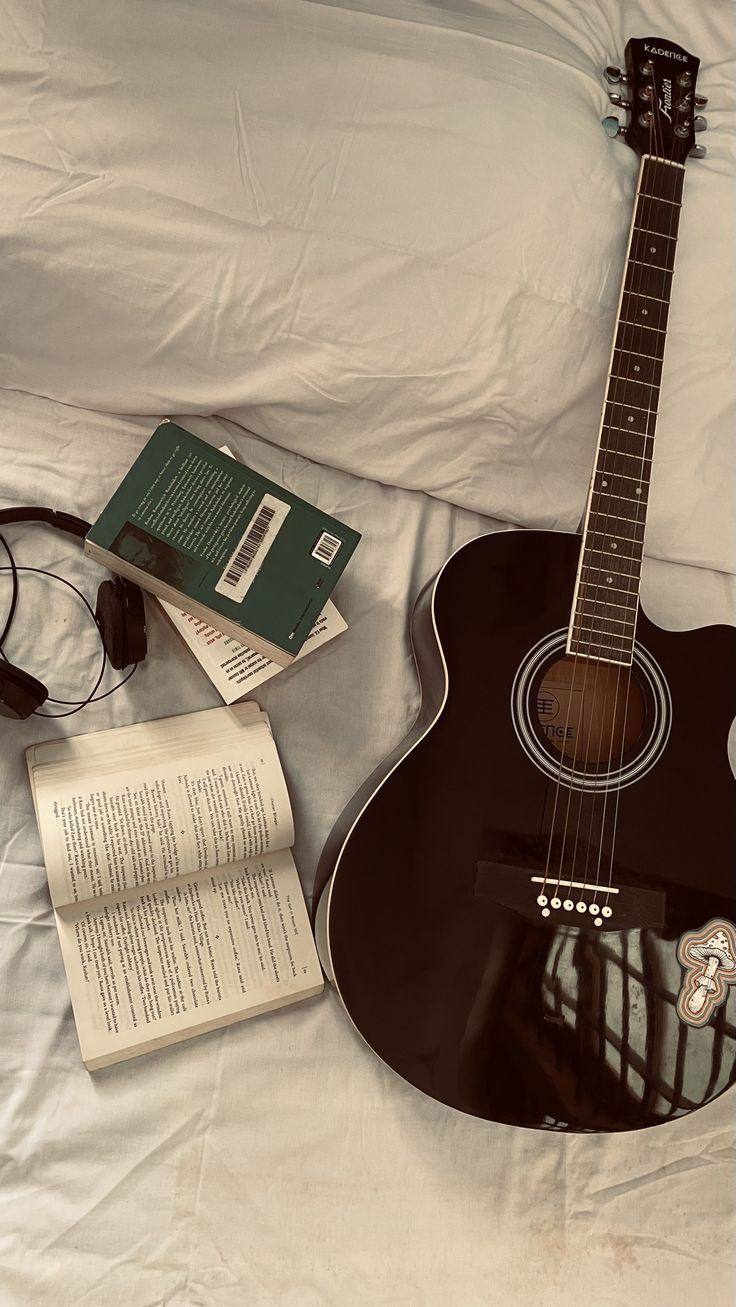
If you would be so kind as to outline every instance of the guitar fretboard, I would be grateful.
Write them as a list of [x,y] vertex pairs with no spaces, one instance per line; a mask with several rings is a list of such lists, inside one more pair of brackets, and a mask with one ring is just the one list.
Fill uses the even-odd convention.
[[568,637],[568,651],[595,659],[628,665],[632,663],[651,466],[684,175],[684,166],[645,154],[642,159],[598,449],[588,501],[579,570]]

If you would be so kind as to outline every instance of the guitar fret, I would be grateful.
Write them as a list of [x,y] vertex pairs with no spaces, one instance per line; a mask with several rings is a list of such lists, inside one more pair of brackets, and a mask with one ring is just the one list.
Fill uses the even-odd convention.
[[638,298],[649,299],[660,303],[665,304],[669,307],[670,303],[669,299],[664,299],[660,297],[647,294],[645,292],[631,289],[625,292],[630,295],[634,295]]
[[[612,404],[616,404],[621,407],[632,408],[638,411],[645,412],[656,417],[658,411],[631,404],[626,401],[607,400],[606,401]],[[649,436],[647,438],[653,438],[653,436]],[[640,434],[647,434],[645,433],[637,433]]]
[[656,200],[657,203],[664,203],[672,205],[678,208],[678,209],[682,207],[681,203],[658,196],[651,195],[647,192],[637,191],[637,196],[650,199]]
[[[626,626],[635,626],[636,624],[635,620],[630,618],[624,619],[615,617],[611,617],[603,613],[601,614],[597,614],[602,620]],[[583,614],[583,616],[590,616],[590,614]]]
[[[592,526],[591,530],[593,535],[603,535],[611,539],[622,540],[628,543],[643,543],[642,541],[638,541],[629,536],[622,536],[604,529]],[[644,528],[645,522],[632,522],[631,526],[640,526]]]
[[641,260],[630,258],[627,263],[631,264],[634,263],[640,266],[649,267],[661,271],[660,265],[654,264]]
[[[593,646],[606,650],[609,653],[617,653],[624,654],[625,650],[612,650],[605,645],[590,641],[576,641],[577,644],[586,646],[578,649],[573,648],[573,640],[571,639],[569,648],[571,652],[589,656]],[[627,666],[631,664],[632,659],[620,658],[601,658],[596,657],[597,661],[613,663],[618,665]]]
[[[610,450],[601,450],[601,454],[612,454],[616,455],[617,459],[638,459],[639,463],[652,463],[652,459],[646,455],[642,454],[626,454],[626,450]],[[630,428],[626,426],[615,426],[610,428],[613,431],[626,431]],[[610,476],[621,476],[621,472],[612,472]],[[634,431],[634,435],[644,435],[643,431]],[[654,435],[652,435],[651,440],[654,440]]]
[[[637,591],[626,590],[612,585],[606,585],[604,593],[607,594],[613,592],[632,596],[637,599]],[[605,569],[594,568],[592,570],[605,571]],[[586,581],[582,581],[582,584],[591,584],[591,582]],[[593,566],[589,564],[583,564],[590,569]],[[600,583],[596,583],[596,588],[600,588]]]
[[638,231],[642,231],[643,234],[650,235],[653,237],[658,237],[662,240],[677,240],[677,233],[673,235],[667,231],[651,231],[646,225],[646,223],[638,222],[634,224]]
[[667,247],[649,243],[655,238],[635,228],[632,235],[632,242],[624,276],[624,288],[632,290],[638,289],[649,292],[653,284],[659,283],[663,297],[668,300],[670,291],[676,253],[676,246],[671,249]]
[[[617,633],[593,627],[589,627],[576,623],[574,628],[576,633],[575,637],[580,642],[576,632],[582,631],[603,636],[612,636],[614,639],[623,640],[627,638],[623,633],[620,637]],[[615,652],[623,652],[623,650],[615,650]]]
[[636,327],[642,330],[647,330],[660,332],[661,334],[665,334],[665,329],[653,327],[647,324],[636,322],[632,322],[626,319],[619,319],[619,325],[624,325]]
[[[612,602],[605,597],[601,600],[597,599],[589,599],[582,595],[578,600],[578,604],[583,603],[593,604],[595,607],[600,601],[608,608],[612,607],[621,609],[628,612],[632,610],[630,605],[619,604]],[[609,620],[614,620],[616,619],[610,618]]]
[[[639,351],[634,351],[626,350],[621,346],[615,346],[622,353],[627,353],[634,357],[647,358],[655,361],[661,364],[662,360],[659,356],[643,353]],[[649,383],[639,383],[642,384],[651,384]],[[632,324],[637,326],[640,324]]]
[[[614,472],[605,473],[604,469],[604,474],[611,476],[617,476],[617,477],[635,482],[640,483],[641,479],[632,477],[622,473]],[[623,455],[629,457],[634,457],[636,456]],[[652,461],[650,460],[641,460],[644,461]]]
[[635,588],[631,590],[624,589],[621,587],[616,587],[613,582],[597,583],[597,587],[599,591],[599,602],[604,602],[603,596],[609,593],[616,593],[623,594],[634,600],[638,600],[638,594],[639,578],[625,576],[617,578],[628,581],[630,579],[633,581]]
[[605,496],[609,498],[622,500],[623,501],[638,504],[642,504],[642,499],[638,497],[621,496],[602,489],[600,490],[594,488],[593,493],[602,497]]
[[[609,549],[596,549],[591,545],[587,546],[588,553],[595,554],[601,554],[604,558],[608,558]],[[628,557],[624,554],[618,554],[622,562],[627,563],[638,563],[639,559],[632,554]],[[643,545],[643,540],[630,540],[629,545]]]

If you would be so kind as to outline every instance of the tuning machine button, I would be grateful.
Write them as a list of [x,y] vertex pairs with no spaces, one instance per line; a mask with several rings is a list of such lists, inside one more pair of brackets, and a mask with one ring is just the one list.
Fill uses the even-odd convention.
[[611,84],[626,83],[630,80],[629,76],[616,66],[607,66],[605,69],[605,76],[607,81]]
[[693,127],[695,132],[700,132],[707,129],[707,120],[702,114],[696,114],[693,120]]
[[704,145],[698,144],[691,149],[689,153],[689,158],[703,159],[707,154],[707,149]]
[[602,118],[602,125],[608,136],[614,138],[617,136],[626,136],[627,128],[621,124],[615,116],[610,115]]
[[629,110],[632,107],[631,102],[615,92],[609,92],[609,99],[612,104],[623,109]]
[[699,94],[696,94],[694,98],[695,106],[699,108],[703,108],[707,105],[708,101],[707,97]]

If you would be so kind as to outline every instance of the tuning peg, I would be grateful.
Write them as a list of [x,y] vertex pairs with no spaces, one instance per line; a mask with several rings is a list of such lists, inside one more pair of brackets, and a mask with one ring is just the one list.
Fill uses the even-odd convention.
[[707,153],[707,148],[703,145],[700,144],[693,146],[689,153],[689,157],[699,159],[706,157]]
[[694,132],[700,132],[707,129],[707,119],[702,115],[699,114],[694,117],[693,122]]
[[607,135],[612,138],[619,136],[625,136],[627,131],[626,127],[621,125],[616,116],[607,116],[602,119],[602,124]]
[[694,98],[695,106],[699,108],[705,107],[708,102],[708,98],[702,95],[696,94]]
[[626,83],[630,80],[628,74],[624,73],[618,66],[607,66],[605,69],[605,76],[607,81],[611,84],[616,84],[620,82]]
[[610,102],[616,106],[627,110],[632,107],[631,102],[615,92],[609,92],[608,94]]

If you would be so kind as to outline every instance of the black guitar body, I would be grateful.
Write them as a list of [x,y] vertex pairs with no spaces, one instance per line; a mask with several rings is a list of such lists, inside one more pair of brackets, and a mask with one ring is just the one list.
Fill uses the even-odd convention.
[[677,1006],[683,978],[677,943],[685,932],[699,931],[714,919],[733,923],[736,858],[736,793],[726,745],[736,709],[736,630],[726,626],[668,633],[639,613],[633,669],[566,657],[564,651],[581,542],[579,536],[531,531],[493,534],[476,539],[454,554],[418,607],[414,638],[425,707],[411,736],[356,795],[331,837],[319,868],[323,884],[331,873],[326,921],[331,966],[342,1001],[361,1035],[386,1064],[423,1092],[456,1109],[498,1122],[571,1131],[613,1131],[649,1126],[679,1117],[713,1099],[734,1082],[736,985],[700,1025],[683,1020]]

